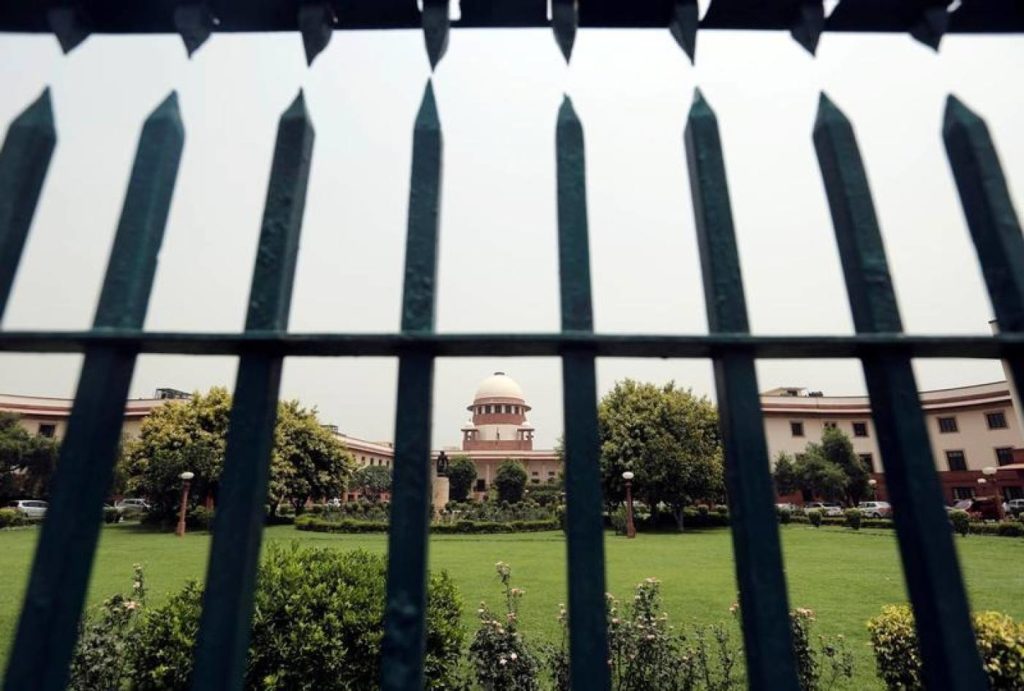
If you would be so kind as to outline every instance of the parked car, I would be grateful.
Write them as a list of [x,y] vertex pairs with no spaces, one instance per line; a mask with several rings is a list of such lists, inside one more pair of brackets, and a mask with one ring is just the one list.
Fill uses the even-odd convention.
[[787,510],[791,512],[795,512],[798,508],[795,504],[791,503],[778,503],[775,505],[777,510]]
[[891,506],[888,502],[878,501],[867,501],[865,502],[860,502],[857,507],[860,512],[867,518],[886,518],[891,517],[892,511]]
[[967,512],[973,520],[999,520],[999,508],[993,496],[988,497],[977,497],[958,501],[946,511],[959,510]]
[[1013,516],[1021,516],[1024,512],[1024,499],[1012,499],[1007,501],[1005,505],[1006,513]]
[[17,511],[30,520],[44,520],[48,507],[48,503],[40,500],[15,500],[8,503],[8,507]]
[[124,498],[114,504],[114,506],[122,516],[124,518],[130,518],[139,517],[150,511],[150,505],[144,499],[136,498]]
[[843,517],[843,507],[837,503],[831,502],[813,502],[805,505],[805,510],[808,511],[814,509],[818,509],[822,511],[824,516],[831,517]]

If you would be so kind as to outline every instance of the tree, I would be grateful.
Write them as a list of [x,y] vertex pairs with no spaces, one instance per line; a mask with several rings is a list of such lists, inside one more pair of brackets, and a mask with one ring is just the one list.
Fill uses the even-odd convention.
[[845,491],[846,477],[841,468],[824,456],[820,445],[812,443],[806,447],[806,452],[798,457],[795,464],[795,474],[800,488],[811,495],[832,501],[839,501],[843,496]]
[[612,506],[624,501],[624,482],[621,476],[626,469],[634,472],[633,492],[652,509],[662,503],[668,506],[682,530],[683,507],[700,499],[719,500],[724,494],[723,466],[717,411],[707,398],[695,396],[690,390],[678,388],[673,382],[660,387],[627,379],[617,383],[602,399],[598,408],[602,480],[605,502]]
[[780,452],[777,456],[773,472],[773,477],[776,491],[778,495],[786,495],[794,493],[800,489],[800,485],[793,456],[784,452]]
[[[196,393],[188,400],[171,402],[157,408],[143,421],[139,437],[126,443],[124,451],[124,470],[128,492],[148,498],[157,516],[172,517],[178,508],[181,489],[180,474],[187,470],[193,473],[191,499],[196,503],[216,496],[224,459],[232,399],[226,388],[214,387],[206,395]],[[315,410],[304,409],[295,401],[279,403],[270,471],[268,499],[273,512],[281,502],[290,501],[301,507],[309,498],[325,498],[342,493],[354,462],[344,446],[319,424]]]
[[453,458],[448,468],[449,490],[449,497],[451,501],[461,502],[466,500],[477,477],[476,466],[468,456],[460,455]]
[[527,472],[521,463],[512,459],[507,459],[497,468],[494,483],[499,499],[511,503],[517,503],[522,500],[527,480]]
[[18,415],[6,412],[0,412],[0,500],[6,500],[22,498],[47,498],[49,494],[49,486],[56,466],[59,450],[59,443],[51,438],[31,434],[20,424]]
[[[794,469],[798,487],[811,495],[834,501],[842,501],[852,505],[858,503],[868,492],[869,472],[853,449],[851,440],[838,428],[825,428],[821,444],[809,443],[804,454],[798,457]],[[775,474],[778,483],[778,467]]]
[[384,492],[390,492],[392,484],[392,475],[390,469],[383,466],[366,465],[356,470],[353,477],[353,487],[357,489],[372,502],[376,503]]
[[842,431],[834,427],[825,429],[821,444],[821,452],[826,459],[840,468],[845,477],[844,491],[846,502],[854,506],[868,494],[870,476],[868,470],[853,449],[852,440]]

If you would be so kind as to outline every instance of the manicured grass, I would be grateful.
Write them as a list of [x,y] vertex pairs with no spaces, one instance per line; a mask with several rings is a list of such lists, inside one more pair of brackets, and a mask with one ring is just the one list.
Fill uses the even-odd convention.
[[[906,600],[896,545],[892,531],[851,530],[787,525],[782,529],[791,607],[809,607],[817,612],[817,633],[844,634],[857,660],[857,678],[851,688],[878,688],[864,623],[884,605]],[[431,540],[431,568],[449,570],[463,596],[466,628],[474,630],[478,603],[483,600],[496,608],[500,606],[499,586],[493,566],[498,560],[512,564],[514,585],[527,591],[521,607],[522,629],[529,640],[556,642],[561,634],[556,618],[558,603],[566,602],[565,542],[561,532],[509,535],[437,536]],[[606,541],[608,590],[623,599],[630,597],[634,585],[647,576],[659,577],[666,609],[674,623],[732,621],[728,609],[736,599],[730,533],[724,529],[673,534],[641,535],[634,541],[608,534]],[[116,592],[129,589],[133,563],[143,563],[152,603],[160,603],[187,580],[203,578],[210,540],[207,534],[192,534],[183,539],[141,531],[129,524],[104,528],[90,591],[90,605]],[[1024,539],[973,536],[956,540],[974,610],[999,610],[1024,619]],[[34,529],[0,530],[0,670],[5,666],[38,531]],[[386,549],[386,536],[376,534],[342,535],[300,532],[289,526],[267,528],[266,542],[292,542],[334,549],[362,548],[382,554]]]

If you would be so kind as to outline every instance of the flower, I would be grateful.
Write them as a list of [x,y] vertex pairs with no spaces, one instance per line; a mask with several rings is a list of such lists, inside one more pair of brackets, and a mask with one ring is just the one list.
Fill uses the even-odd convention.
[[518,656],[517,653],[513,652],[514,653],[511,653],[509,657],[514,661],[517,660]]
[[499,664],[503,666],[507,664],[507,661],[505,657],[503,655],[499,660]]
[[132,600],[127,600],[124,604],[125,609],[131,611],[136,609],[140,606],[138,603]]

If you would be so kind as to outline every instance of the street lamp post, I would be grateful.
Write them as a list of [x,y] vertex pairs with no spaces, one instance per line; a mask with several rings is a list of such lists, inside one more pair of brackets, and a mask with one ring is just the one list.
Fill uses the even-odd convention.
[[194,477],[194,473],[189,471],[185,471],[178,476],[183,482],[182,496],[176,533],[177,537],[183,537],[186,531],[186,514],[187,504],[191,481]]
[[626,496],[626,538],[636,538],[636,533],[633,511],[633,502],[631,490],[632,481],[634,477],[634,473],[630,471],[626,471],[621,474],[625,482]]
[[1003,512],[1002,503],[999,490],[998,483],[995,477],[997,470],[994,466],[988,466],[982,469],[982,473],[992,479],[993,495],[995,502],[995,507],[998,520],[1002,521],[1005,517]]
[[873,500],[877,499],[877,487],[878,481],[872,477],[868,482],[870,488],[872,501]]

